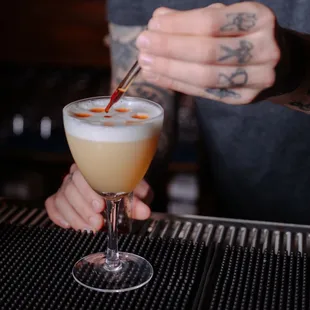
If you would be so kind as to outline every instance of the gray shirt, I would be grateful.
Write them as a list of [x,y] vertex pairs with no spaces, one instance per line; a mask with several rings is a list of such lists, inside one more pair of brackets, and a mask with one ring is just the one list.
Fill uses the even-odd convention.
[[[240,106],[233,106],[205,99],[196,98],[197,114],[205,149],[203,164],[204,173],[208,175],[209,182],[206,186],[206,191],[212,188],[212,192],[216,197],[216,215],[239,218],[306,223],[310,223],[310,115],[268,102],[263,102]],[[109,0],[108,5],[109,20],[114,23],[122,25],[146,25],[156,7],[163,6],[179,9],[190,9],[207,6],[218,1],[202,0],[164,0],[160,1],[150,0]],[[310,33],[310,0],[265,0],[260,2],[265,4],[274,10],[280,25],[297,31]],[[231,0],[220,1],[226,5],[238,2]]]

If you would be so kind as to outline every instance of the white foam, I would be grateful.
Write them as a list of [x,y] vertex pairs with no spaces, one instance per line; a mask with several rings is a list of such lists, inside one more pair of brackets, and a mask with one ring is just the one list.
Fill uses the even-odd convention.
[[[104,112],[98,113],[93,113],[89,110],[95,107],[106,107],[110,98],[98,98],[88,99],[71,104],[65,107],[63,112],[64,126],[67,133],[78,138],[94,141],[107,142],[128,142],[141,140],[149,138],[160,133],[163,121],[163,112],[157,105],[150,104],[145,100],[139,98],[125,97],[112,107],[108,114]],[[138,120],[131,117],[138,113],[147,114],[149,117],[145,120]],[[85,118],[74,117],[74,113],[88,113],[92,116]],[[115,112],[116,108],[129,108],[129,111],[124,113]],[[111,115],[113,118],[104,118],[105,115]],[[115,126],[107,126],[106,123],[113,123]],[[134,124],[128,124],[128,121],[134,122]]]

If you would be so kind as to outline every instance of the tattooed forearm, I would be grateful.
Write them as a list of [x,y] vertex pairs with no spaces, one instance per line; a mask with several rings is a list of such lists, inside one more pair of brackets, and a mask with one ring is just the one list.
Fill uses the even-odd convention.
[[249,62],[252,57],[251,52],[253,48],[253,44],[250,42],[246,40],[242,40],[239,42],[239,46],[237,49],[233,49],[227,46],[221,45],[221,49],[225,52],[224,56],[220,57],[217,61],[221,62],[231,58],[236,57],[237,59],[237,63],[240,64],[245,64]]
[[[156,159],[162,159],[167,156],[171,150],[174,143],[174,138],[176,135],[174,131],[175,129],[175,109],[174,94],[172,91],[161,88],[146,82],[139,74],[128,90],[126,94],[130,96],[146,98],[160,104],[163,108],[165,112],[164,124],[158,147],[158,151],[156,154]],[[137,36],[146,28],[143,26],[123,26],[112,24],[109,25],[110,35],[111,63],[112,67],[112,79],[111,83],[112,91],[114,90],[124,77],[137,59],[138,53],[135,44]]]
[[137,36],[146,28],[143,26],[132,26],[130,27],[112,24],[109,24],[110,42],[111,59],[112,71],[112,77],[111,86],[113,91],[115,87],[119,84],[136,60],[138,53],[135,43]]
[[220,28],[221,31],[247,31],[254,27],[256,24],[257,19],[256,14],[243,12],[241,13],[235,13],[227,14],[227,18],[229,21],[227,24]]

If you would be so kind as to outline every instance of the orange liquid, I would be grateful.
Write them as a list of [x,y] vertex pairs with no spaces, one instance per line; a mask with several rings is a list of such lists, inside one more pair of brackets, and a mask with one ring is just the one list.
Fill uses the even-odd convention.
[[91,108],[90,111],[96,113],[101,113],[105,111],[105,106],[104,108],[102,107],[93,107],[95,108]]
[[130,111],[130,109],[128,108],[117,108],[114,110],[121,113],[125,113]]
[[139,119],[141,120],[148,119],[149,116],[146,114],[142,113],[138,113],[133,115],[132,114],[132,118]]
[[91,114],[85,113],[74,113],[74,116],[80,118],[86,118],[91,116]]

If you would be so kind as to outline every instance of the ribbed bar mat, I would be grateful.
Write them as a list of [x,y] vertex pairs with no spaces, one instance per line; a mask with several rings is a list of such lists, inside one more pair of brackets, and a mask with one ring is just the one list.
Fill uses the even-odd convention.
[[309,291],[308,258],[306,253],[294,252],[288,253],[287,251],[275,253],[271,251],[245,247],[227,246],[224,253],[222,260],[214,276],[205,287],[203,292],[204,298],[200,302],[199,309],[238,309],[242,310],[259,309],[270,310],[277,309],[281,310],[288,309],[298,310],[303,309],[309,309]]
[[71,272],[74,263],[80,258],[90,253],[105,251],[107,238],[105,233],[100,232],[95,235],[56,228],[44,228],[37,226],[19,226],[1,223],[0,228],[0,308],[5,310],[48,309],[70,310],[77,309],[107,309],[112,310],[137,309],[191,309],[198,293],[207,255],[207,249],[203,242],[196,243],[180,239],[154,237],[152,238],[135,235],[121,236],[119,242],[120,250],[130,252],[141,255],[150,261],[154,269],[154,275],[151,281],[143,287],[133,291],[122,293],[100,293],[85,288],[74,281]]

